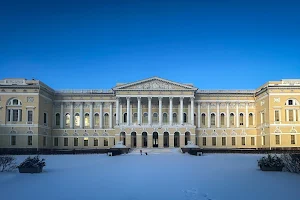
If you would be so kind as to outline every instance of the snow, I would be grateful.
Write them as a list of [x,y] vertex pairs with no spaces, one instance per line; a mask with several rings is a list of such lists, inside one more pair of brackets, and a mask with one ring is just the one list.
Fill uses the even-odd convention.
[[[42,174],[21,174],[17,171],[0,173],[0,183],[1,199],[20,200],[34,199],[53,200],[95,199],[116,200],[219,200],[267,200],[298,199],[300,195],[299,185],[300,181],[300,175],[287,172],[263,172],[257,166],[257,159],[264,155],[242,154],[205,154],[201,156],[194,156],[187,154],[181,154],[179,150],[174,149],[169,151],[149,150],[147,155],[138,155],[139,148],[136,152],[124,155],[111,157],[104,154],[76,155],[40,155],[46,159],[46,166]],[[16,156],[19,162],[23,161],[27,156]]]
[[188,144],[183,147],[186,148],[201,148],[199,146],[194,144],[193,142],[189,141],[188,140]]
[[123,142],[121,141],[117,142],[112,148],[127,148],[124,144],[123,146]]

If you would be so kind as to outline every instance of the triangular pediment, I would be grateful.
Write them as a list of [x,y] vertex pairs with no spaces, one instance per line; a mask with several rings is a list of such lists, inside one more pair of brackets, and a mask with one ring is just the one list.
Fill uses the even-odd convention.
[[184,84],[179,83],[171,81],[157,77],[154,77],[146,79],[139,81],[121,85],[115,87],[114,90],[191,90],[196,91],[194,90],[198,89],[190,85]]

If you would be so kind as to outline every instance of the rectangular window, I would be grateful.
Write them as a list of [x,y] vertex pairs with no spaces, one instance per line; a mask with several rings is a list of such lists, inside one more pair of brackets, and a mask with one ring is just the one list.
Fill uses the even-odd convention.
[[204,137],[202,138],[203,142],[203,146],[206,146],[206,137]]
[[275,110],[275,121],[280,121],[279,114],[279,110]]
[[47,125],[47,113],[44,113],[43,117],[44,116],[43,120],[45,125],[46,123]]
[[64,146],[68,146],[68,138],[64,138]]
[[251,137],[251,144],[252,146],[255,145],[255,137]]
[[108,146],[108,139],[106,137],[104,140],[104,146]]
[[58,146],[58,138],[56,136],[54,139],[54,146]]
[[12,146],[16,145],[16,136],[11,136],[11,145],[14,145]]
[[11,115],[11,110],[9,108],[8,113],[8,121],[10,121]]
[[212,145],[215,146],[216,146],[216,137],[212,137]]
[[266,144],[265,137],[264,135],[262,138],[262,145],[265,145]]
[[47,144],[47,137],[45,135],[43,138],[43,146],[46,146]]
[[86,136],[84,139],[84,146],[88,146],[88,138]]
[[295,144],[295,135],[291,135],[291,144]]
[[289,115],[289,121],[294,121],[294,120],[293,117],[294,119],[293,114],[293,110],[290,110],[288,111]]
[[33,117],[33,113],[30,109],[27,113],[27,122],[32,123]]
[[288,105],[293,105],[293,100],[288,100]]
[[18,110],[13,110],[13,120],[14,122],[18,121]]
[[280,136],[279,135],[275,135],[275,141],[278,146],[280,143]]
[[226,144],[226,137],[222,137],[222,146],[225,146]]
[[246,142],[246,138],[244,137],[242,137],[242,145],[244,146]]
[[74,146],[78,146],[78,138],[74,138]]
[[234,137],[232,137],[232,146],[235,146],[236,144],[236,138]]
[[32,144],[32,136],[28,136],[28,145],[31,146]]
[[94,138],[94,146],[98,146],[98,139],[96,138]]

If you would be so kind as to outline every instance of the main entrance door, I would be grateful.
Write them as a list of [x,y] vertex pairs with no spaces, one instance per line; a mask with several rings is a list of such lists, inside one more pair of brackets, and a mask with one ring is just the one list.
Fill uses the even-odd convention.
[[147,134],[148,133],[144,132],[142,134],[142,147],[145,147],[143,148],[147,147],[148,143],[147,145]]
[[132,132],[131,135],[131,147],[134,148],[136,147],[136,132]]
[[164,132],[164,147],[169,147],[169,133],[168,132]]
[[158,147],[158,133],[157,132],[153,132],[153,147]]
[[175,132],[174,137],[174,147],[180,147],[180,136],[179,132]]

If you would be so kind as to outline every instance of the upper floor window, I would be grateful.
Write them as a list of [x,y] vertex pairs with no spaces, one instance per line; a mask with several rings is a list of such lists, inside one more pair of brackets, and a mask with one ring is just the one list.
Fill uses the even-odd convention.
[[47,124],[48,123],[47,114],[48,113],[44,113],[43,116],[43,120],[44,124]]
[[240,125],[243,125],[244,124],[243,119],[244,121],[244,117],[243,113],[240,113],[240,120],[239,118]]
[[167,120],[168,116],[167,113],[163,113],[163,123],[167,123],[168,119]]
[[232,112],[230,115],[230,124],[233,125],[234,125],[234,114]]
[[173,123],[177,123],[177,114],[175,113],[173,113]]
[[[56,119],[56,126],[59,126],[60,124],[60,114],[58,112],[55,117]],[[45,123],[45,122],[44,121],[44,123]]]
[[18,106],[22,105],[21,101],[17,99],[14,98],[14,99],[9,100],[7,104],[7,105],[14,106]]
[[253,125],[254,124],[253,115],[251,112],[249,115],[249,125]]
[[28,110],[27,115],[27,122],[32,122],[33,120],[33,111],[32,110]]
[[183,113],[183,123],[187,123],[187,114],[185,113]]
[[225,114],[223,113],[221,113],[221,125],[225,125]]
[[299,102],[295,99],[288,99],[285,104],[286,105],[291,105],[289,106],[295,105],[299,105]]
[[211,125],[214,126],[215,124],[215,118],[216,120],[215,115],[213,112],[211,115]]
[[202,113],[201,117],[201,121],[202,125],[205,125],[205,120],[206,122],[205,117],[206,117],[205,113]]

